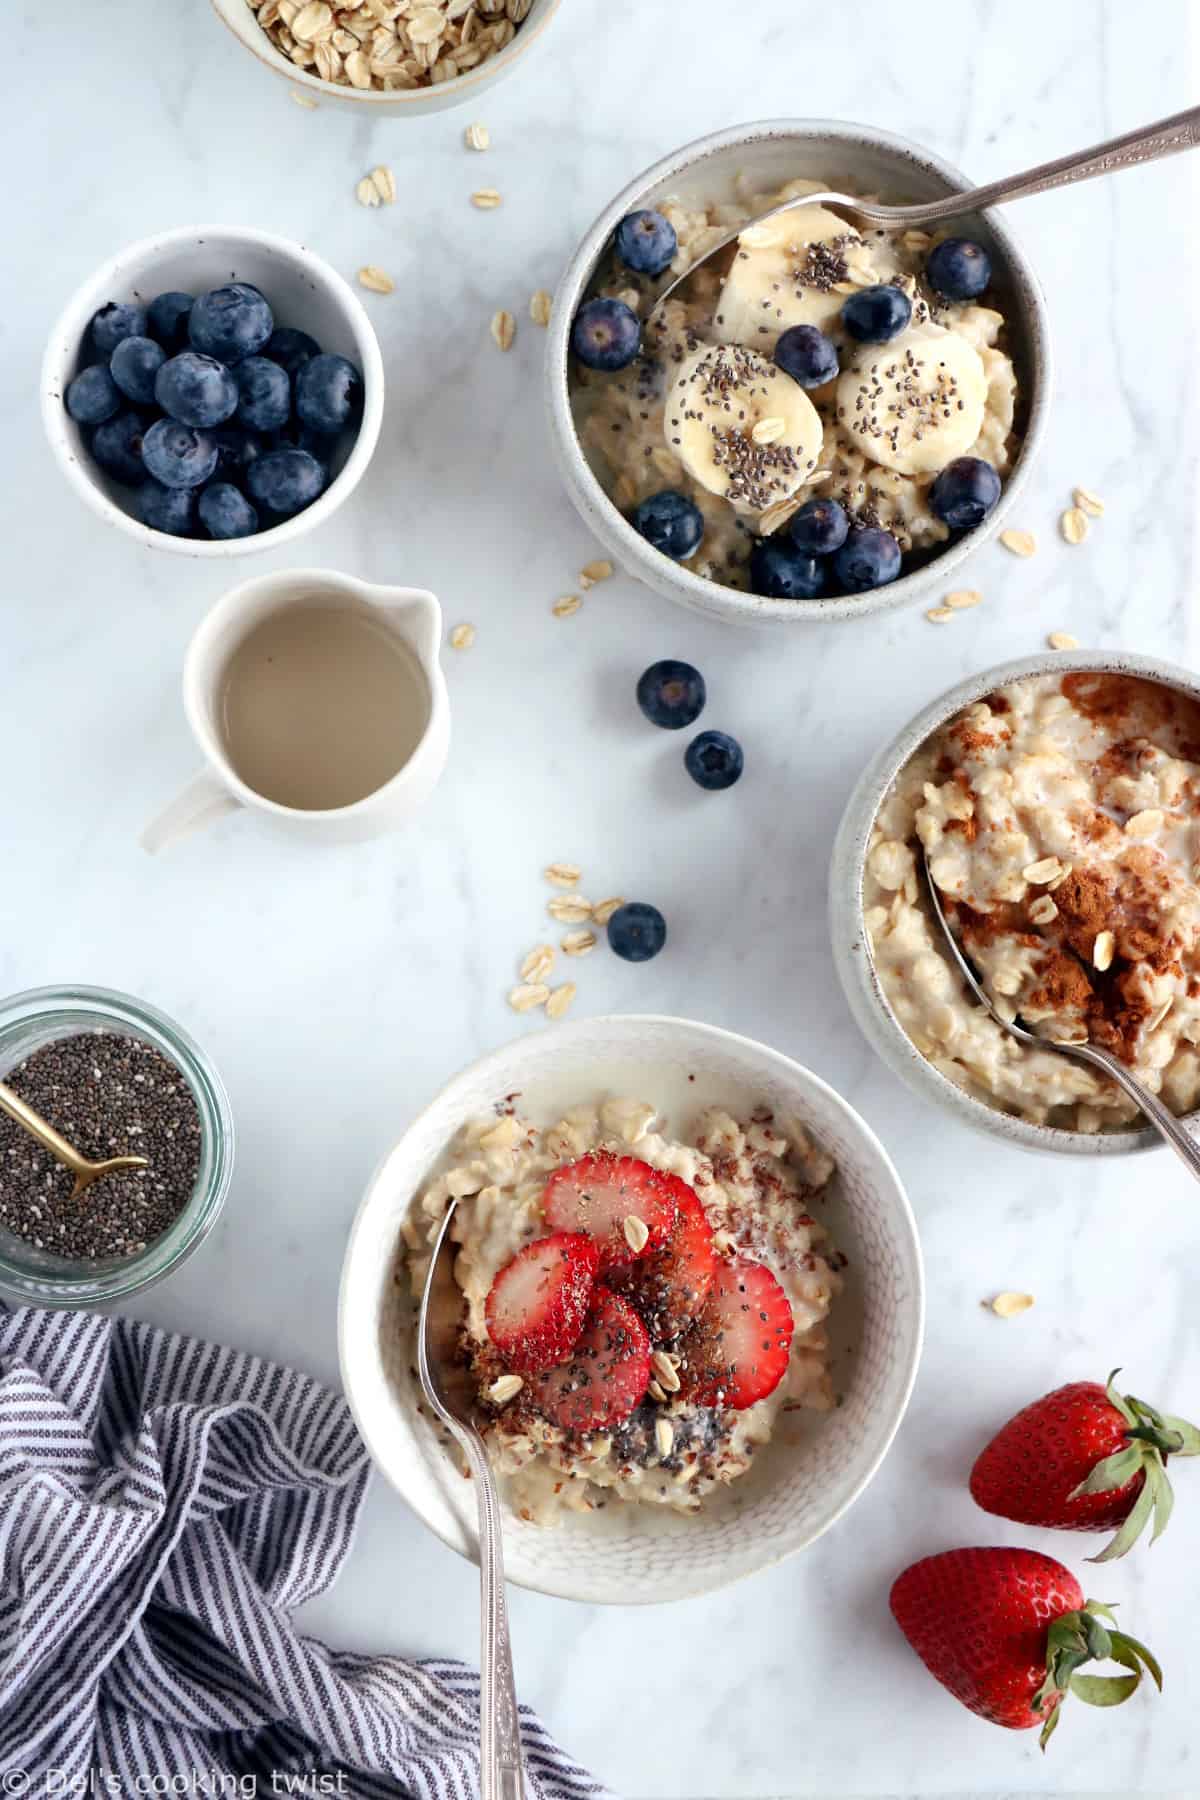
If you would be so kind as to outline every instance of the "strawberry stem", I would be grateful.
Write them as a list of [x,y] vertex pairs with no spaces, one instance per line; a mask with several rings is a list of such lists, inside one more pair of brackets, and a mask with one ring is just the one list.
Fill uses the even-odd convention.
[[1124,1447],[1097,1464],[1070,1497],[1115,1492],[1134,1482],[1140,1473],[1144,1478],[1117,1533],[1106,1547],[1089,1561],[1108,1562],[1126,1554],[1153,1517],[1152,1544],[1161,1534],[1170,1518],[1174,1496],[1166,1471],[1167,1456],[1200,1455],[1200,1430],[1187,1421],[1166,1415],[1134,1396],[1119,1394],[1114,1384],[1120,1369],[1114,1369],[1105,1388],[1109,1401],[1127,1424]]
[[[1102,1618],[1113,1619],[1112,1607],[1088,1600],[1084,1610],[1067,1613],[1052,1622],[1047,1633],[1046,1677],[1030,1702],[1034,1712],[1047,1713],[1039,1741],[1043,1752],[1056,1728],[1063,1701],[1071,1693],[1091,1706],[1110,1706],[1124,1703],[1136,1690],[1146,1672],[1160,1690],[1162,1686],[1162,1671],[1154,1656],[1139,1641],[1106,1625]],[[1119,1677],[1079,1673],[1091,1661],[1115,1660],[1129,1672]]]

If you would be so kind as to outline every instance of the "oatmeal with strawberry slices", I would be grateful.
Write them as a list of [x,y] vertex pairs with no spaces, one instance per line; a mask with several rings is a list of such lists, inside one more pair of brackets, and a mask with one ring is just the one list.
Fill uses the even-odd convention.
[[1090,1133],[1128,1127],[1139,1118],[1132,1100],[1100,1074],[1060,1056],[1022,1047],[973,1001],[943,947],[922,895],[916,859],[923,846],[947,915],[1000,1012],[1057,1042],[1091,1041],[1113,1051],[1178,1115],[1195,1109],[1200,1098],[1200,704],[1165,685],[1120,674],[1085,671],[1021,680],[969,706],[937,732],[906,765],[875,819],[864,879],[865,924],[882,986],[898,1020],[924,1056],[959,1086],[1024,1119]]
[[844,1265],[811,1210],[833,1174],[833,1161],[798,1128],[762,1113],[742,1122],[717,1107],[704,1110],[687,1140],[672,1138],[649,1103],[616,1099],[573,1107],[547,1130],[511,1111],[474,1120],[458,1134],[451,1167],[431,1182],[404,1223],[406,1258],[414,1294],[423,1288],[433,1242],[448,1202],[457,1197],[455,1275],[463,1294],[462,1354],[474,1374],[493,1467],[509,1479],[514,1507],[526,1519],[552,1523],[563,1509],[588,1510],[608,1497],[694,1511],[707,1494],[742,1477],[785,1409],[833,1406],[824,1324]]

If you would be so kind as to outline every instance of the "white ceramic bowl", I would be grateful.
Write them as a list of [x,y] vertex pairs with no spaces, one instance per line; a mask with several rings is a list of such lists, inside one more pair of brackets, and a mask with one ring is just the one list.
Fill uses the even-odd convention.
[[845,1289],[830,1317],[835,1385],[844,1402],[833,1415],[789,1414],[747,1476],[707,1501],[699,1516],[665,1516],[657,1508],[615,1503],[592,1515],[569,1515],[557,1529],[534,1526],[505,1511],[505,1547],[509,1579],[545,1593],[591,1602],[634,1604],[680,1599],[730,1583],[809,1545],[849,1507],[878,1469],[904,1413],[916,1371],[923,1329],[923,1277],[915,1222],[898,1175],[877,1139],[852,1109],[818,1078],[774,1050],[712,1027],[677,1019],[629,1016],[577,1021],[507,1045],[460,1074],[411,1125],[371,1181],[349,1237],[340,1293],[339,1338],[342,1378],[354,1415],[377,1463],[413,1510],[450,1548],[476,1557],[475,1498],[418,1409],[411,1328],[415,1310],[395,1276],[400,1223],[461,1125],[514,1091],[533,1120],[550,1125],[570,1103],[619,1093],[646,1098],[684,1129],[700,1106],[720,1100],[737,1112],[763,1102],[778,1114],[797,1116],[836,1158],[839,1169],[822,1215],[849,1261]]
[[[998,665],[958,684],[934,700],[872,759],[853,790],[834,842],[829,893],[830,926],[835,964],[853,1015],[872,1046],[913,1091],[973,1127],[1025,1149],[1091,1156],[1123,1155],[1161,1146],[1160,1136],[1151,1128],[1098,1133],[1077,1132],[1019,1119],[957,1087],[917,1050],[890,1006],[875,969],[865,930],[863,887],[866,857],[876,814],[900,771],[925,741],[963,707],[1013,681],[1049,673],[1062,675],[1081,670],[1130,674],[1163,683],[1200,701],[1200,677],[1178,666],[1129,652],[1048,652]],[[1200,1113],[1192,1113],[1188,1120],[1200,1122]]]
[[972,186],[960,171],[936,155],[891,134],[862,125],[821,120],[776,120],[731,128],[690,143],[637,176],[601,213],[582,240],[558,288],[547,346],[547,401],[553,447],[569,494],[588,526],[627,570],[661,593],[694,611],[737,623],[796,625],[872,617],[943,593],[965,559],[996,532],[1024,489],[1044,433],[1051,386],[1048,322],[1044,298],[1035,275],[1003,217],[964,215],[960,229],[989,246],[1008,326],[1008,344],[1018,375],[1020,448],[997,505],[985,521],[914,572],[866,594],[797,602],[764,598],[707,581],[652,549],[611,501],[579,444],[571,409],[569,336],[572,319],[590,286],[617,223],[629,211],[675,197],[692,206],[732,198],[739,175],[766,191],[800,176],[899,203],[937,198]]
[[309,93],[321,103],[395,116],[413,116],[445,110],[472,100],[513,71],[540,38],[556,12],[562,0],[533,0],[528,14],[509,46],[454,80],[434,86],[388,92],[323,81],[310,71],[299,68],[273,44],[246,0],[211,0],[214,13],[239,43],[276,76],[285,80],[292,89]]
[[[379,437],[384,401],[383,363],[377,338],[364,308],[345,280],[327,263],[300,244],[249,228],[193,225],[131,243],[92,274],[75,292],[51,331],[41,368],[41,411],[50,448],[70,483],[97,515],[143,545],[192,557],[227,559],[281,546],[300,538],[330,517],[353,491],[370,461]],[[310,507],[281,523],[244,538],[224,541],[175,537],[149,528],[131,511],[133,491],[111,480],[87,454],[82,429],[68,416],[62,395],[80,366],[85,332],[94,313],[109,300],[145,300],[170,289],[196,293],[232,280],[245,280],[259,287],[267,297],[279,323],[308,331],[324,349],[345,355],[357,364],[364,377],[364,409],[357,437],[334,455],[331,481]]]

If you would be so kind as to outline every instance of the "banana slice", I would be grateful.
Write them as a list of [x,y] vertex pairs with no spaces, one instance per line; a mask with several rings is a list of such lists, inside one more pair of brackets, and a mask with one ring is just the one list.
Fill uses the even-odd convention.
[[703,487],[729,502],[740,514],[760,513],[793,495],[816,468],[823,440],[822,420],[804,390],[766,358],[737,344],[704,345],[685,359],[666,399],[665,432],[668,446]]
[[714,326],[722,341],[735,342],[769,353],[783,330],[802,322],[825,330],[836,321],[846,295],[834,288],[858,272],[865,284],[880,278],[870,274],[868,252],[859,234],[847,222],[821,206],[802,207],[744,231],[716,308]]
[[850,367],[844,370],[837,383],[837,418],[855,446],[873,462],[907,475],[935,472],[971,449],[978,439],[985,415],[988,383],[981,356],[971,344],[955,333],[928,323],[908,330],[887,344],[863,346]]

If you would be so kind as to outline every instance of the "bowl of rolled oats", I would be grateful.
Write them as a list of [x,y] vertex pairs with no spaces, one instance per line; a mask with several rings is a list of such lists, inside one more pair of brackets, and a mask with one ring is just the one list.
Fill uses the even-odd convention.
[[939,936],[919,867],[923,855],[949,921],[998,1010],[1052,1043],[1092,1041],[1116,1053],[1177,1116],[1192,1120],[1200,1108],[1200,678],[1182,668],[1132,653],[1073,650],[1009,662],[963,682],[936,700],[872,760],[851,797],[833,852],[829,910],[836,964],[853,1013],[875,1050],[916,1092],[974,1127],[1026,1148],[1087,1155],[1122,1154],[1154,1147],[1161,1141],[1115,1084],[1069,1057],[1021,1045],[974,1001]]
[[[589,526],[631,573],[690,609],[734,622],[780,625],[867,617],[927,598],[998,528],[1024,487],[1043,435],[1050,385],[1046,309],[1034,272],[1002,217],[966,215],[945,233],[857,227],[828,206],[800,204],[768,223],[749,225],[772,206],[829,188],[890,203],[920,202],[965,189],[967,177],[932,153],[870,126],[784,119],[739,127],[697,140],[642,173],[605,208],[581,242],[559,287],[547,349],[547,400],[553,441],[568,491]],[[656,296],[709,250],[744,225],[746,229],[659,307]]]
[[446,109],[473,98],[508,74],[533,46],[556,13],[562,0],[344,0],[211,0],[216,15],[263,65],[289,82],[298,104],[364,105],[390,113],[421,113]]

